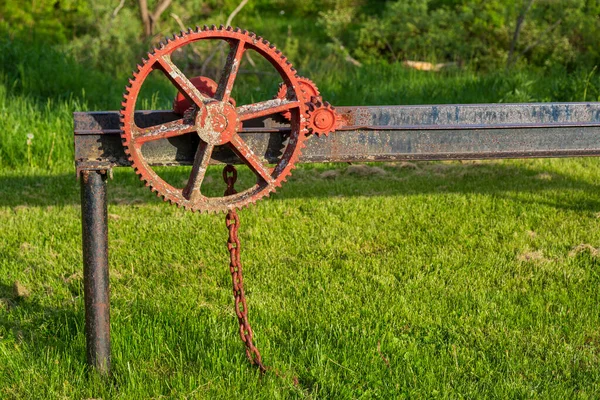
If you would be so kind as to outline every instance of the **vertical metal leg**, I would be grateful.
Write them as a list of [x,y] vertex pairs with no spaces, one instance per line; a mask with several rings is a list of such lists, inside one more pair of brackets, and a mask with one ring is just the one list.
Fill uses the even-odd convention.
[[89,365],[94,367],[102,374],[108,374],[110,370],[110,319],[108,255],[107,201],[106,196],[106,175],[98,171],[83,171],[81,178],[82,236],[84,271],[85,321],[85,331],[87,347],[87,361]]

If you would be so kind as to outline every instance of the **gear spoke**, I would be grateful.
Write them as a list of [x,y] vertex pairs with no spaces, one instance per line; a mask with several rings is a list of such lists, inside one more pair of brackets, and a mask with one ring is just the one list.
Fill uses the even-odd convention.
[[209,164],[214,147],[214,145],[201,141],[196,152],[194,162],[191,173],[186,186],[182,193],[185,198],[194,202],[201,196],[201,186],[205,176],[208,165]]
[[177,120],[154,126],[146,128],[135,127],[133,138],[135,143],[142,144],[147,142],[179,136],[192,132],[196,129],[195,125],[187,123],[183,118]]
[[300,101],[290,101],[278,99],[273,99],[257,103],[242,106],[237,108],[236,110],[241,121],[244,121],[274,114],[285,112],[300,106]]
[[211,98],[202,94],[195,86],[172,61],[170,55],[167,54],[156,58],[160,70],[162,70],[177,89],[199,107],[202,107],[204,103],[210,100]]
[[275,181],[270,172],[257,155],[252,151],[241,137],[236,133],[232,138],[230,143],[233,147],[233,149],[236,153],[248,166],[258,177],[270,185],[274,184]]
[[229,101],[234,83],[237,76],[245,49],[245,42],[241,41],[231,44],[231,48],[227,58],[226,64],[222,73],[215,96],[216,99],[225,102]]
[[[227,211],[247,206],[275,191],[292,172],[294,165],[298,160],[309,131],[308,92],[303,86],[290,62],[269,42],[253,33],[235,28],[222,26],[213,26],[184,32],[158,45],[137,68],[125,89],[120,116],[121,137],[125,154],[138,175],[150,188],[165,200],[192,211]],[[249,50],[254,51],[275,69],[279,75],[277,79],[287,85],[283,98],[262,101],[237,108],[231,94],[240,82],[239,69],[245,54]],[[195,153],[193,165],[187,181],[180,185],[170,183],[159,175],[143,150],[143,145],[157,140],[192,139],[197,135],[201,141],[192,148]],[[151,126],[137,126],[135,122],[137,101],[144,84],[152,72],[159,70],[178,91],[173,109],[180,119],[162,124],[158,123]],[[217,196],[209,195],[205,184],[207,167],[216,155],[215,150],[218,146],[225,146],[237,156],[239,162],[248,166],[256,177],[254,184],[236,194]],[[174,54],[179,54],[181,49],[199,41],[227,44],[228,54],[219,83],[204,77],[186,77],[175,62]],[[289,124],[278,127],[269,128],[270,132],[280,132],[283,136],[282,149],[265,160],[261,152],[253,153],[252,140],[244,139],[239,131],[246,130],[247,120],[274,117],[282,113],[289,113]],[[182,140],[182,145],[199,142]],[[318,118],[317,122],[323,126],[323,118]]]

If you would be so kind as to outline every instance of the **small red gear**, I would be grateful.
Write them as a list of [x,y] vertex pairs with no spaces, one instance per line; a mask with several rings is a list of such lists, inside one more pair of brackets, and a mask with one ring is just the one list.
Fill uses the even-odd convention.
[[332,132],[334,132],[338,124],[338,117],[333,106],[329,103],[324,101],[321,97],[313,96],[308,104],[308,109],[307,113],[308,117],[308,129],[313,133],[319,135],[327,135]]
[[[306,118],[307,107],[296,72],[284,55],[265,39],[238,28],[207,26],[184,32],[160,44],[137,69],[129,81],[120,113],[121,133],[125,153],[139,177],[155,192],[165,200],[193,211],[219,212],[247,206],[274,191],[286,181],[299,157],[307,135]],[[232,90],[242,58],[246,49],[254,50],[275,67],[284,83],[290,88],[287,98],[271,100],[236,107],[230,102]],[[171,60],[171,54],[182,47],[200,40],[212,40],[228,42],[230,49],[226,64],[214,95],[209,95],[198,89]],[[183,118],[155,126],[140,128],[135,121],[136,103],[143,83],[153,70],[161,70],[192,106],[185,108]],[[186,134],[197,134],[200,138],[191,174],[184,188],[176,188],[157,175],[144,156],[142,150],[143,143],[170,138]],[[215,146],[227,146],[253,171],[258,181],[248,189],[232,195],[220,197],[208,197],[200,189]],[[239,134],[240,128],[246,121],[289,111],[291,115],[290,130],[280,155],[272,169],[252,149]]]
[[[320,96],[320,93],[316,85],[313,81],[308,78],[302,77],[298,77],[298,81],[300,85],[302,100],[306,103],[310,101],[313,96]],[[283,100],[287,98],[288,91],[286,83],[281,83],[277,94],[276,98]],[[290,120],[292,114],[288,111],[281,114],[285,119]]]

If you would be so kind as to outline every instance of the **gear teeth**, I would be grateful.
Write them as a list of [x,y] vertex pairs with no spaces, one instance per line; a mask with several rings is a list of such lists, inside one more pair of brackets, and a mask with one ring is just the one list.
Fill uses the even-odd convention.
[[[327,135],[332,132],[334,132],[339,122],[339,116],[335,113],[335,109],[329,102],[323,101],[322,96],[311,96],[310,102],[307,108],[307,118],[309,121],[309,127],[312,133],[319,135]],[[321,115],[322,118],[319,124],[317,124],[316,115]],[[324,119],[323,118],[324,115],[328,115]]]
[[[139,92],[141,84],[151,69],[148,65],[149,61],[144,59],[133,73],[133,79],[129,79],[125,92],[120,114],[121,138],[124,148],[124,153],[141,181],[155,193],[165,201],[190,211],[211,214],[215,214],[238,208],[250,208],[257,200],[268,197],[287,180],[295,168],[302,149],[306,146],[304,141],[308,132],[308,104],[300,103],[300,118],[288,142],[285,154],[290,154],[278,161],[279,173],[274,183],[267,188],[263,188],[253,195],[237,201],[224,202],[225,205],[209,203],[210,209],[205,209],[206,205],[202,202],[194,204],[182,198],[179,194],[166,191],[162,180],[154,175],[153,171],[143,163],[143,156],[140,152],[139,145],[130,147],[131,139],[131,131],[135,107],[132,103]],[[214,24],[210,27],[205,25],[202,29],[196,26],[195,32],[220,30],[237,33],[225,36],[235,38],[240,34],[246,36],[239,40],[246,40],[250,37],[249,47],[261,49],[266,59],[275,64],[279,64],[278,68],[285,81],[293,81],[299,79],[291,63],[274,44],[252,32],[235,27],[221,25],[217,28]],[[186,44],[193,39],[186,37],[195,31],[188,27],[187,31],[182,30],[171,38],[167,37],[147,56],[153,63],[156,58],[172,52],[176,45]],[[316,91],[305,92],[300,82],[292,87],[284,89],[284,98],[295,97],[299,100],[304,100]],[[208,33],[193,38],[209,39],[214,36]],[[282,83],[279,90],[286,86]],[[327,103],[321,102],[326,106],[331,106]]]

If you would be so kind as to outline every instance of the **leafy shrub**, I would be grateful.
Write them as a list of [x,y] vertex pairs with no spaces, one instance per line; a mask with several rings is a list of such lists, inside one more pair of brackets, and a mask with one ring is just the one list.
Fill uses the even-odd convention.
[[[492,70],[506,65],[518,18],[526,8],[526,2],[519,0],[392,0],[383,2],[379,8],[366,3],[359,7],[338,1],[332,9],[320,13],[320,21],[333,42],[340,41],[352,50],[352,55],[365,62],[381,60],[394,61],[410,59],[424,59],[432,61],[450,61],[472,65],[477,69]],[[597,43],[600,32],[600,3],[591,1],[577,0],[551,1],[538,0],[525,15],[513,58],[522,65],[527,63],[543,67],[559,64],[570,67],[579,64],[595,65],[600,62]]]

